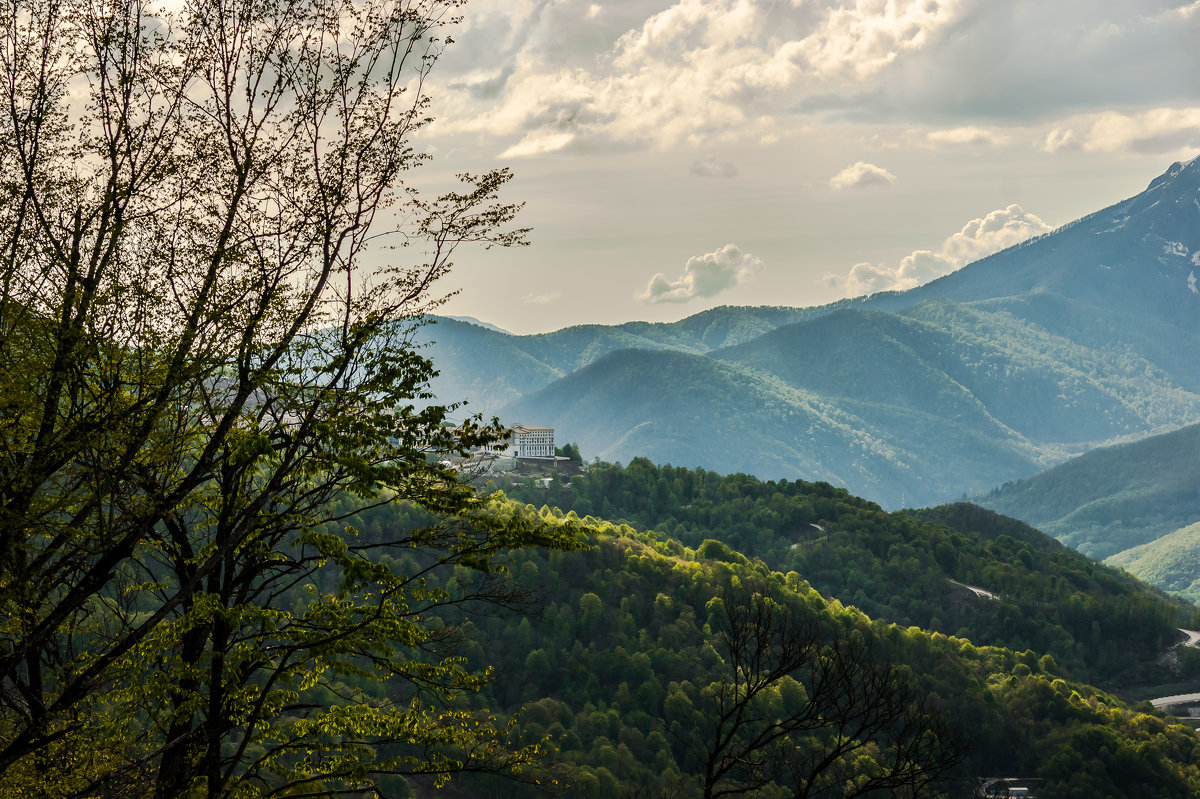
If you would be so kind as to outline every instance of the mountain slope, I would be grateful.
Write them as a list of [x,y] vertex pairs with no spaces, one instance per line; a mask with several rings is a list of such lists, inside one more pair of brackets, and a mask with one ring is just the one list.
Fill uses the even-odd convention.
[[579,325],[548,333],[519,336],[483,324],[443,317],[431,317],[432,324],[419,330],[416,341],[441,372],[431,385],[435,394],[445,402],[467,400],[471,410],[493,415],[507,402],[546,386],[554,380],[590,364],[612,352],[624,349],[667,350],[699,354],[746,341],[776,328],[813,314],[815,309],[775,307],[739,308],[725,306],[702,312],[673,323],[630,322],[619,326]]
[[1141,545],[1200,520],[1200,425],[1195,425],[1132,443],[1094,450],[1047,471],[1004,486],[974,499],[980,504],[1029,523],[1091,556],[1105,559],[1129,548]]
[[1161,536],[1151,542],[1130,548],[1108,558],[1106,563],[1126,570],[1147,582],[1196,603],[1200,603],[1200,521]]
[[[821,750],[829,720],[839,708],[864,707],[861,677],[887,676],[885,664],[901,665],[922,706],[933,711],[939,733],[964,744],[963,759],[929,795],[963,795],[985,774],[1037,775],[1043,799],[1071,799],[1086,785],[1087,795],[1182,799],[1200,792],[1200,744],[1193,731],[1143,704],[1138,710],[1078,679],[1077,664],[1109,674],[1112,665],[1165,670],[1160,647],[1174,639],[1173,624],[1192,622],[1195,611],[1163,600],[1127,577],[1096,566],[1026,527],[978,509],[950,509],[932,523],[908,514],[890,514],[825,484],[766,483],[746,477],[657,468],[642,460],[623,469],[597,468],[580,483],[581,494],[619,504],[629,516],[658,516],[665,507],[689,514],[687,535],[702,535],[770,512],[810,529],[810,517],[828,529],[829,564],[850,551],[872,571],[877,563],[903,581],[911,560],[924,567],[918,579],[907,579],[906,599],[918,613],[933,583],[947,587],[939,553],[957,544],[964,557],[954,570],[977,558],[980,571],[1007,581],[1007,596],[995,601],[953,588],[952,603],[993,622],[997,633],[1024,642],[1012,649],[986,645],[987,632],[977,626],[978,641],[872,618],[819,590],[805,577],[817,569],[785,573],[717,539],[687,545],[665,534],[568,515],[564,519],[583,529],[589,548],[563,553],[526,548],[512,553],[510,568],[517,587],[534,592],[540,601],[522,612],[492,612],[463,619],[461,609],[447,610],[446,621],[469,669],[494,668],[492,680],[475,699],[474,707],[515,717],[514,743],[534,744],[548,737],[559,748],[560,770],[546,777],[568,784],[572,796],[600,799],[615,796],[695,796],[720,686],[728,683],[730,657],[721,640],[726,597],[770,596],[784,630],[814,631],[825,664],[836,641],[862,641],[864,672],[837,685],[830,714],[814,719],[785,751],[800,756]],[[820,690],[807,667],[815,654],[765,694],[753,717],[773,719]],[[458,796],[545,796],[544,785],[491,782],[466,774],[451,786]],[[375,506],[354,519],[355,527],[386,538],[395,524],[396,506]],[[848,775],[873,774],[889,746],[882,735],[880,747],[855,748],[846,763]],[[420,551],[397,552],[391,566],[409,574],[421,569]],[[395,795],[441,796],[437,786],[399,783]],[[788,768],[776,772],[780,795],[793,795]],[[430,588],[454,587],[469,576],[457,573],[443,585],[434,571]],[[559,512],[527,506],[513,511],[563,519]],[[1195,677],[1197,662],[1181,656],[1181,676]],[[805,555],[816,565],[818,548]],[[1105,651],[1096,658],[1093,638]],[[1063,657],[1041,649],[1044,641]]]
[[[976,643],[1051,653],[1067,674],[1111,687],[1160,673],[1159,654],[1179,637],[1176,628],[1197,621],[1197,610],[1112,568],[1101,565],[1021,522],[968,503],[892,513],[826,484],[797,481],[761,481],[743,474],[724,476],[706,471],[656,466],[641,457],[626,466],[595,465],[584,475],[548,489],[513,489],[513,498],[546,503],[582,515],[600,515],[670,535],[689,547],[700,548],[711,538],[780,572],[796,572],[825,596],[856,606],[875,619],[966,637]],[[987,592],[977,597],[968,585]]]
[[[949,398],[928,410],[917,404],[892,403],[865,394],[853,397],[827,395],[732,362],[676,352],[619,351],[503,409],[503,418],[552,426],[579,445],[586,456],[613,461],[645,456],[657,462],[691,466],[721,464],[721,469],[763,475],[802,474],[809,479],[856,486],[862,493],[894,505],[922,504],[968,472],[978,489],[1040,467],[1039,453],[1016,435],[996,423],[948,384],[939,387]],[[947,418],[942,411],[958,404],[966,418]]]
[[643,454],[657,461],[750,471],[761,476],[831,480],[891,507],[937,503],[1031,474],[1086,449],[1200,421],[1200,285],[1200,159],[1174,165],[1142,193],[1026,244],[1001,252],[910,292],[881,294],[814,309],[718,309],[668,325],[585,326],[537,336],[494,339],[482,359],[465,350],[447,358],[432,350],[448,381],[483,398],[473,407],[490,413],[502,407],[506,421],[554,426],[562,440],[579,441],[587,455],[622,461]]

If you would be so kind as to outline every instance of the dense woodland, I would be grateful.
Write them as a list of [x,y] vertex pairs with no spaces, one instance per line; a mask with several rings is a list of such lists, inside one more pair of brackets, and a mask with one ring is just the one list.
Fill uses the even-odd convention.
[[[891,513],[827,484],[798,481],[762,481],[746,475],[722,476],[708,471],[656,466],[638,458],[625,467],[596,463],[586,474],[548,488],[514,490],[513,497],[653,530],[696,549],[711,538],[780,572],[795,571],[823,595],[855,606],[873,618],[963,637],[978,643],[1052,654],[1060,666],[1075,676],[1109,686],[1162,680],[1158,654],[1180,637],[1176,628],[1197,624],[1195,608],[1087,558],[1022,523],[966,503],[927,510]],[[985,589],[1000,598],[983,600],[955,582]]]
[[[732,584],[763,584],[817,618],[828,634],[858,630],[881,659],[904,665],[945,721],[944,735],[963,745],[965,754],[934,787],[960,795],[981,775],[1043,777],[1040,797],[1188,797],[1200,789],[1200,744],[1193,732],[1145,706],[1131,707],[1111,693],[1085,685],[1084,674],[1108,681],[1131,674],[1150,677],[1175,625],[1195,611],[1077,556],[1020,525],[965,505],[918,514],[883,514],[871,505],[822,484],[781,485],[635,463],[626,468],[603,466],[574,481],[582,497],[590,486],[618,487],[630,518],[640,492],[648,514],[659,500],[671,505],[669,486],[709,486],[678,510],[695,510],[693,533],[683,521],[675,529],[692,538],[705,535],[696,519],[728,520],[731,535],[723,541],[707,536],[690,545],[676,536],[586,518],[588,549],[572,552],[523,551],[508,564],[517,586],[532,593],[522,612],[446,620],[464,622],[459,650],[473,668],[494,667],[494,680],[474,699],[490,709],[516,714],[526,743],[548,737],[559,749],[547,779],[560,781],[569,796],[700,796],[704,761],[695,743],[711,714],[714,689],[727,676],[717,637],[723,588]],[[773,500],[775,514],[795,506],[792,522],[806,527],[872,523],[872,537],[894,551],[895,558],[875,556],[830,532],[840,558],[886,580],[888,569],[921,564],[914,590],[899,590],[893,603],[876,602],[881,611],[946,614],[949,606],[960,608],[959,629],[950,635],[868,614],[817,589],[816,580],[828,581],[834,569],[806,571],[789,542],[778,546],[747,518],[760,518]],[[1005,598],[996,602],[966,596],[961,590],[922,595],[936,580],[944,583],[947,572],[982,582],[992,575],[1008,580]],[[540,795],[545,788],[495,784],[464,776],[457,784],[477,796]],[[763,553],[794,557],[785,568],[739,553],[737,541],[757,542]],[[1088,658],[1093,630],[1104,621],[1111,632],[1107,658]],[[387,536],[389,524],[405,522],[375,512],[359,519],[367,534]],[[783,774],[760,795],[794,796]],[[884,757],[878,749],[858,753],[863,774]],[[991,637],[1024,643],[1008,647],[992,646]],[[1059,598],[1072,608],[1070,614],[1049,608]],[[935,554],[960,560],[943,569]],[[984,534],[956,532],[952,526],[987,530]],[[1127,614],[1108,620],[1115,608],[1131,608]],[[560,511],[527,509],[553,519]],[[400,568],[417,568],[419,562],[400,560]],[[965,607],[995,608],[972,614]]]

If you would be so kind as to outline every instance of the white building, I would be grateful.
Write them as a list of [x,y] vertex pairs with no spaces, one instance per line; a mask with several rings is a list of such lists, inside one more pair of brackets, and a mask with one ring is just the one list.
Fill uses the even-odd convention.
[[554,428],[522,425],[514,425],[511,429],[505,448],[501,454],[507,457],[524,458],[553,458],[555,455]]

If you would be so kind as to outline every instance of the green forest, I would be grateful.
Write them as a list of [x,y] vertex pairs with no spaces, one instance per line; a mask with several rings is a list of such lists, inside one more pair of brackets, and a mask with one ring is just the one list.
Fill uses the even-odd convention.
[[[708,471],[656,466],[637,458],[626,467],[596,464],[586,474],[553,484],[548,490],[518,489],[512,497],[649,529],[696,549],[712,538],[778,572],[797,571],[821,594],[855,606],[873,618],[966,638],[976,643],[1048,653],[1079,678],[1107,685],[1158,681],[1157,655],[1178,637],[1177,627],[1196,624],[1196,610],[1114,569],[1100,565],[1022,523],[966,503],[924,510],[891,513],[827,484],[798,481],[762,481],[746,475],[721,476]],[[983,588],[998,598],[982,601],[962,584]]]
[[[1158,657],[1178,636],[1174,626],[1194,622],[1196,610],[1070,552],[1025,526],[970,505],[891,515],[824,484],[769,483],[635,462],[627,467],[598,465],[567,487],[514,492],[622,503],[621,525],[544,506],[524,511],[583,523],[588,547],[572,552],[524,551],[508,564],[517,586],[533,593],[524,612],[458,619],[462,624],[461,652],[473,668],[494,668],[494,681],[473,700],[516,716],[525,742],[547,740],[557,748],[548,777],[561,781],[568,796],[703,796],[705,736],[729,664],[718,635],[729,588],[753,586],[789,606],[798,617],[818,619],[823,643],[860,635],[879,663],[899,664],[940,719],[939,734],[962,751],[922,794],[964,795],[981,775],[1040,777],[1039,797],[1190,796],[1200,785],[1200,749],[1193,731],[1144,705],[1132,705],[1091,684],[1200,674],[1200,658],[1190,655],[1169,668]],[[830,588],[836,569],[804,569],[794,535],[780,541],[746,519],[759,518],[773,502],[772,511],[818,535],[814,523],[826,528],[843,564],[844,596],[868,596],[872,579],[913,568],[909,591],[881,585],[872,614]],[[843,782],[816,785],[803,794],[784,765],[757,796],[853,795]],[[887,741],[877,741],[853,753],[853,772],[865,779],[887,761]],[[948,574],[1002,588],[1003,598],[994,602],[940,587]],[[542,785],[520,789],[464,777],[463,789],[476,796],[541,795]],[[688,516],[670,535],[641,527],[632,517],[657,511]],[[860,530],[870,521],[873,542],[884,542],[881,556],[832,530],[853,520]],[[949,634],[913,622],[916,613],[955,618]],[[738,540],[748,540],[765,554],[791,559],[777,567],[764,557],[738,552]],[[796,745],[796,752],[821,746],[829,730],[816,730]],[[1101,657],[1088,657],[1103,625],[1110,631]],[[375,514],[361,524],[386,536],[387,519]],[[686,491],[694,502],[674,504],[670,491]],[[787,703],[786,689],[763,700]],[[716,537],[728,520],[728,537]]]

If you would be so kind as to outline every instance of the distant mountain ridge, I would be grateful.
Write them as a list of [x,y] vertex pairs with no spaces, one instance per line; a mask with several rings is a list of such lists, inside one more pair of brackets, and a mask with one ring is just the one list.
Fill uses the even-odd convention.
[[1200,159],[1173,165],[1141,194],[907,292],[879,294],[816,308],[716,308],[670,324],[588,325],[532,336],[512,336],[454,322],[440,322],[425,333],[438,342],[427,351],[443,373],[433,388],[444,401],[466,396],[475,411],[557,428],[564,440],[579,441],[585,456],[620,462],[642,454],[656,461],[774,477],[828,480],[890,507],[933,504],[1032,474],[1087,448],[1171,429],[1200,420],[1200,287]]
[[1102,558],[1110,565],[1122,567],[1143,580],[1194,601],[1200,601],[1200,425],[1192,425],[1175,431],[1126,444],[1096,449],[1042,473],[997,488],[973,499],[976,503],[1027,522],[1090,556]]

